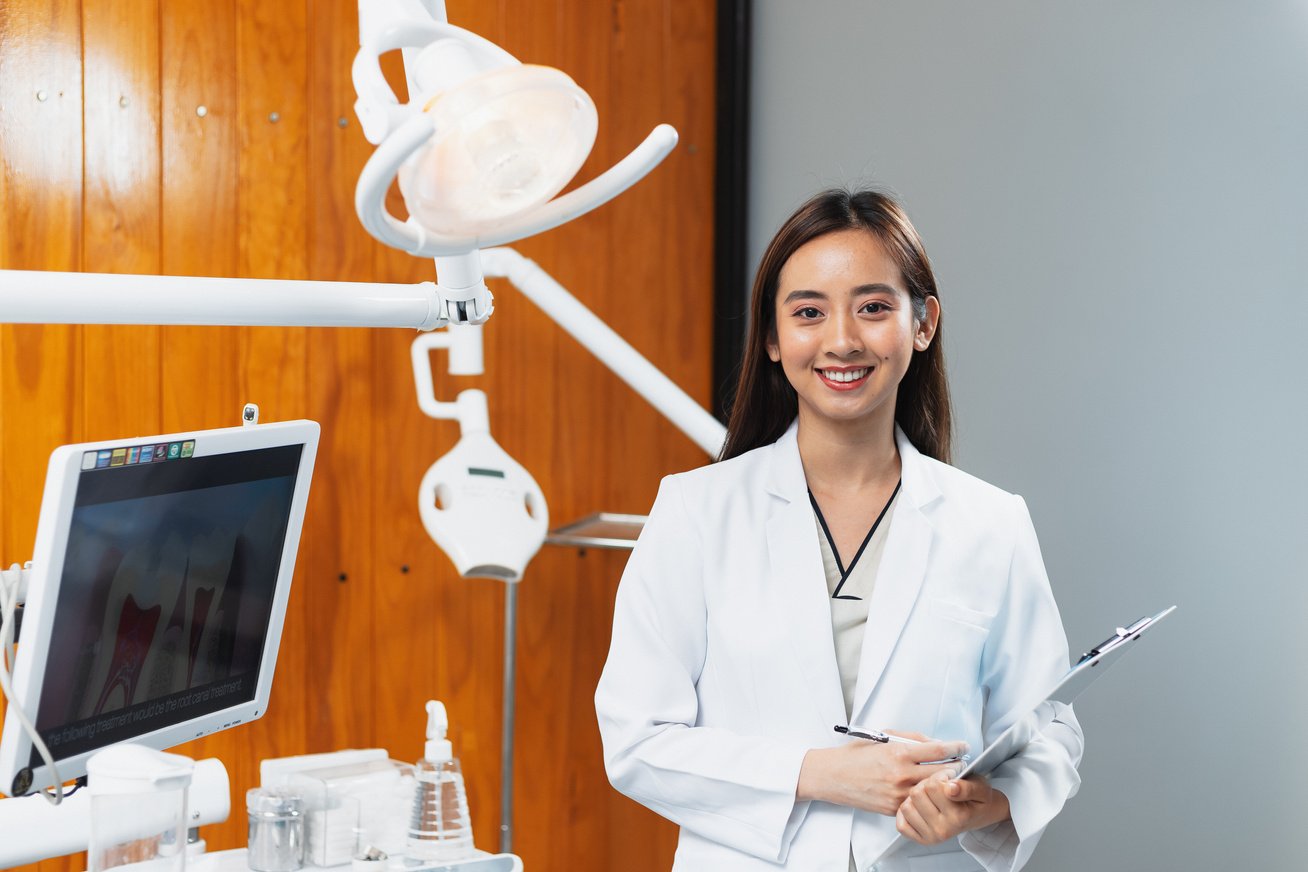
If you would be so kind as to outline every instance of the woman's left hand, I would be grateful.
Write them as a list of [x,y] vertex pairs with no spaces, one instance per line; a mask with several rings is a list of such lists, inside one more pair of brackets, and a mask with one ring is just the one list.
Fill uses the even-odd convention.
[[932,845],[948,840],[963,832],[991,825],[1010,818],[1010,811],[1007,797],[1001,792],[992,788],[983,779],[953,780],[948,772],[942,772],[915,785],[896,813],[897,830],[903,835],[921,844]]

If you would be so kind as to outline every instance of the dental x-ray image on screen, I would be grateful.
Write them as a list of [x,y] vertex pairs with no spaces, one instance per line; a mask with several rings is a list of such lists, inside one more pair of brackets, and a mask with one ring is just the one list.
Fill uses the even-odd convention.
[[[52,752],[64,757],[149,727],[213,711],[252,698],[299,458],[295,446],[163,464],[103,470],[84,476],[79,488],[57,608],[64,630],[51,653],[36,723]],[[192,488],[205,480],[231,483]]]

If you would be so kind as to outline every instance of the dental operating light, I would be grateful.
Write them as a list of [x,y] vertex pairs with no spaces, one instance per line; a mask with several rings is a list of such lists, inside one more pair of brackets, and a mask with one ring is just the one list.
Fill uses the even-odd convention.
[[480,74],[452,91],[433,98],[425,108],[436,133],[407,159],[398,176],[407,209],[419,224],[440,233],[489,233],[507,219],[521,215],[553,198],[581,168],[594,142],[598,125],[596,110],[588,95],[563,73],[549,67],[517,65]]
[[[551,67],[524,65],[505,50],[461,28],[433,19],[361,19],[361,47],[351,70],[358,98],[355,108],[367,139],[378,146],[362,171],[356,188],[355,209],[366,231],[383,243],[435,261],[444,323],[483,324],[493,311],[493,298],[486,287],[477,252],[482,248],[503,245],[563,224],[612,199],[647,174],[676,145],[677,133],[668,125],[658,125],[638,148],[603,174],[563,196],[557,196],[582,166],[594,143],[598,125],[594,102],[565,74]],[[381,55],[405,48],[411,99],[401,104],[381,72]],[[397,178],[410,216],[403,221],[387,211],[384,197]]]

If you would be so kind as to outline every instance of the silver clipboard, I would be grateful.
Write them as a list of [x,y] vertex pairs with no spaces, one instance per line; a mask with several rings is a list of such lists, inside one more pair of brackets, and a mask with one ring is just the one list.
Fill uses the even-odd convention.
[[1070,704],[1144,635],[1176,609],[1174,605],[1151,617],[1143,617],[1128,626],[1116,628],[1115,634],[1089,650],[1074,664],[1049,693],[970,761],[957,777],[962,778],[972,775],[985,775],[1018,753],[1058,715],[1058,704]]

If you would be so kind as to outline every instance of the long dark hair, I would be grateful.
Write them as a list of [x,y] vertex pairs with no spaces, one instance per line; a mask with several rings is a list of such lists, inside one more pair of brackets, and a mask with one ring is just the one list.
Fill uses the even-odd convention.
[[[729,421],[727,438],[719,459],[728,459],[777,440],[797,415],[797,395],[780,366],[769,358],[766,347],[776,330],[776,297],[781,270],[790,257],[803,245],[825,234],[848,229],[862,229],[874,234],[897,265],[911,297],[915,318],[924,319],[927,297],[939,297],[932,268],[919,236],[899,204],[887,195],[875,191],[834,189],[821,192],[805,203],[782,225],[764,254],[753,286],[749,332]],[[896,396],[895,420],[919,451],[944,462],[950,462],[952,419],[940,326],[926,351],[914,351]]]

